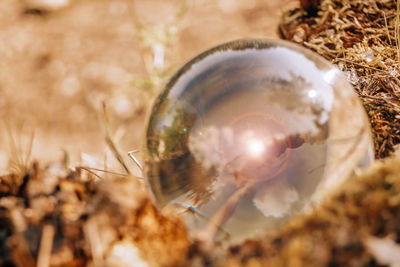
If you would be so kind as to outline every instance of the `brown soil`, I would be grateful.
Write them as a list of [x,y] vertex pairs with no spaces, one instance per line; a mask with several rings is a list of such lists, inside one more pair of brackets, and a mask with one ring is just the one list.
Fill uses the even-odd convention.
[[[42,168],[37,164],[27,164],[27,157],[47,161],[61,158],[63,148],[75,162],[82,151],[95,157],[83,156],[81,160],[89,164],[100,165],[109,160],[105,156],[106,142],[97,119],[105,102],[111,131],[123,152],[140,146],[146,113],[150,102],[174,70],[187,60],[210,46],[236,38],[275,36],[275,28],[279,19],[279,8],[287,3],[282,1],[254,1],[254,6],[226,7],[227,0],[158,1],[154,0],[130,1],[75,1],[64,8],[51,11],[32,5],[39,0],[13,1],[0,1],[0,52],[3,58],[0,62],[0,112],[3,122],[0,133],[0,171],[6,171],[8,159],[16,172],[0,178],[0,265],[15,266],[85,266],[119,266],[133,263],[154,266],[393,266],[398,263],[400,233],[399,222],[400,198],[399,159],[389,159],[372,167],[357,178],[347,182],[342,189],[326,201],[311,214],[296,218],[272,236],[250,241],[225,250],[215,244],[209,246],[189,240],[181,220],[170,214],[160,214],[137,179],[120,179],[120,175],[108,173],[102,181],[88,169],[80,168],[73,170],[58,162]],[[399,113],[396,107],[396,80],[389,75],[383,75],[387,82],[373,88],[374,83],[361,87],[367,74],[373,76],[374,72],[363,72],[354,58],[346,58],[351,62],[344,64],[344,71],[355,71],[359,79],[355,84],[356,91],[362,96],[373,125],[377,157],[387,156],[397,142]],[[307,35],[317,18],[295,9],[285,15],[301,14],[289,22],[283,21],[283,36],[306,45],[313,44],[313,36]],[[365,11],[372,12],[377,1],[351,1],[360,21]],[[165,50],[165,64],[157,68],[153,63],[153,48],[156,43]],[[327,56],[318,49],[335,51],[333,46],[323,44],[312,48],[335,63],[340,55]],[[322,7],[332,10],[326,3],[340,7],[341,1],[323,0]],[[323,12],[315,13],[314,7],[310,7],[310,14],[324,16]],[[29,155],[30,139],[34,140],[33,153]],[[326,24],[331,25],[332,16],[328,15]],[[384,67],[373,65],[380,73]],[[388,90],[387,84],[395,86],[392,91]],[[362,5],[362,12],[357,12],[358,4]],[[361,36],[353,36],[356,44]],[[301,1],[306,4],[319,1]],[[27,169],[15,169],[22,166]]]

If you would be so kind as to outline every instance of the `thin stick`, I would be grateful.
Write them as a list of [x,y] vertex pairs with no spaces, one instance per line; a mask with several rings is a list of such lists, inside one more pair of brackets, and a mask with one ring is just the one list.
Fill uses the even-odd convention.
[[384,12],[383,11],[385,25],[386,29],[386,33],[389,41],[389,43],[392,47],[392,43],[391,40],[388,26],[387,21],[386,13]]
[[90,246],[91,251],[94,265],[96,267],[104,266],[103,263],[103,249],[101,241],[99,236],[98,225],[96,220],[92,218],[92,219],[88,220],[86,224],[84,226],[84,232]]
[[354,62],[353,61],[339,58],[335,59],[338,61],[342,61],[348,63],[360,66],[361,67],[371,69],[373,70],[382,72],[387,73],[387,71],[379,69],[369,66]]
[[83,166],[78,166],[74,168],[77,168],[82,169],[87,171],[94,170],[92,171],[97,171],[101,172],[108,173],[119,176],[125,176],[123,177],[127,176],[127,174],[119,173],[107,170],[104,170],[96,168]]
[[103,178],[88,168],[86,167],[76,167],[77,170],[84,170],[100,179],[101,181]]
[[44,225],[42,229],[42,233],[39,251],[38,255],[37,266],[38,267],[46,267],[50,266],[50,262],[51,254],[53,243],[55,233],[55,229],[53,225],[47,224],[45,225]]

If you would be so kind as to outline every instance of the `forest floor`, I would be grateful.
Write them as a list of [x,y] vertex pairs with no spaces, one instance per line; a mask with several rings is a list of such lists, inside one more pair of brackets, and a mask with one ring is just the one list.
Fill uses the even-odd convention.
[[[187,61],[208,48],[233,39],[256,37],[279,37],[277,31],[279,24],[281,37],[301,44],[326,57],[348,74],[359,77],[353,84],[367,111],[372,125],[376,156],[382,158],[399,149],[400,137],[399,81],[398,63],[394,59],[399,52],[399,12],[395,14],[394,1],[351,1],[323,0],[317,17],[311,17],[296,7],[295,0],[268,1],[200,0],[1,0],[0,6],[0,265],[15,266],[143,266],[214,266],[397,266],[400,253],[400,199],[399,158],[391,158],[378,162],[358,177],[349,181],[311,214],[298,217],[272,235],[224,249],[215,244],[206,247],[202,242],[190,239],[180,218],[173,214],[159,213],[138,179],[121,179],[118,173],[103,174],[114,179],[100,179],[84,166],[119,171],[105,137],[110,134],[124,158],[128,151],[141,147],[147,114],[154,98],[174,72]],[[366,51],[349,53],[354,44],[371,35],[380,46],[365,42]],[[370,26],[368,35],[356,22]],[[131,163],[132,174],[141,175]],[[337,61],[342,55],[346,61],[341,65]],[[335,38],[334,47],[325,40]],[[281,17],[281,9],[291,9]],[[379,47],[392,53],[385,55]],[[348,43],[344,37],[354,37]]]

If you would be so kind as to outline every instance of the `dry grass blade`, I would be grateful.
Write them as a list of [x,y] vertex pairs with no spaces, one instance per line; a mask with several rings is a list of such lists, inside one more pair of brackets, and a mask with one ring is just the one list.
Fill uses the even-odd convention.
[[128,174],[124,174],[120,173],[107,170],[97,169],[99,168],[88,167],[82,166],[78,166],[74,168],[79,169],[81,169],[89,172],[93,174],[95,174],[94,171],[102,172],[103,173],[107,173],[117,176],[121,176],[126,177],[127,175]]
[[385,23],[387,37],[390,45],[392,45],[391,39],[389,31],[389,27],[388,27],[386,14],[387,13],[383,12]]
[[314,17],[308,16],[299,8],[284,12],[280,32],[283,38],[300,44],[315,51],[336,65],[345,74],[357,93],[362,99],[371,122],[375,146],[375,157],[382,158],[391,155],[394,151],[394,147],[400,143],[400,95],[399,91],[400,85],[400,1],[388,1],[382,0],[358,1],[354,0],[346,1],[324,0],[320,3],[318,14]]
[[83,95],[87,105],[92,111],[96,115],[99,125],[104,137],[104,139],[109,148],[126,173],[130,176],[131,173],[125,162],[125,161],[120,152],[116,143],[115,143],[111,132],[110,125],[107,113],[106,103],[102,101],[102,107],[101,111],[99,111],[95,108],[93,103],[88,99],[90,99],[86,91],[85,90]]
[[103,104],[103,109],[99,119],[100,125],[105,138],[105,140],[110,149],[115,157],[129,176],[131,173],[124,160],[121,153],[120,153],[118,148],[113,139],[112,136],[109,125],[106,109],[106,106],[104,102]]
[[8,136],[10,153],[11,155],[10,167],[11,171],[19,173],[25,173],[27,170],[31,162],[31,158],[33,146],[35,135],[33,131],[29,134],[28,140],[29,141],[25,142],[25,138],[23,138],[24,130],[24,125],[17,127],[13,127],[10,122],[5,122],[5,128]]
[[83,170],[84,170],[90,174],[96,177],[101,180],[103,179],[102,177],[93,171],[92,170],[91,168],[82,166],[78,166],[74,168],[78,171]]
[[399,0],[397,0],[396,13],[395,30],[395,36],[397,52],[397,60],[400,61],[400,46],[399,48],[400,42],[400,38],[399,34],[400,32],[399,28],[400,18],[400,5]]

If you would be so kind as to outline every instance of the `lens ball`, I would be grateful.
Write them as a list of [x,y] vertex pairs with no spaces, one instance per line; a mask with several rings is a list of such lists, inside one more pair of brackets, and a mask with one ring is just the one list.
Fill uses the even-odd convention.
[[199,55],[182,67],[169,82],[156,100],[148,121],[145,144],[145,177],[154,198],[160,207],[173,207],[182,212],[191,232],[195,233],[200,229],[214,229],[212,236],[228,238],[231,243],[264,234],[279,227],[295,214],[309,211],[327,195],[350,177],[355,168],[367,163],[371,158],[372,144],[368,119],[359,100],[340,71],[314,52],[285,41],[263,39],[259,40],[238,40],[215,47]]

